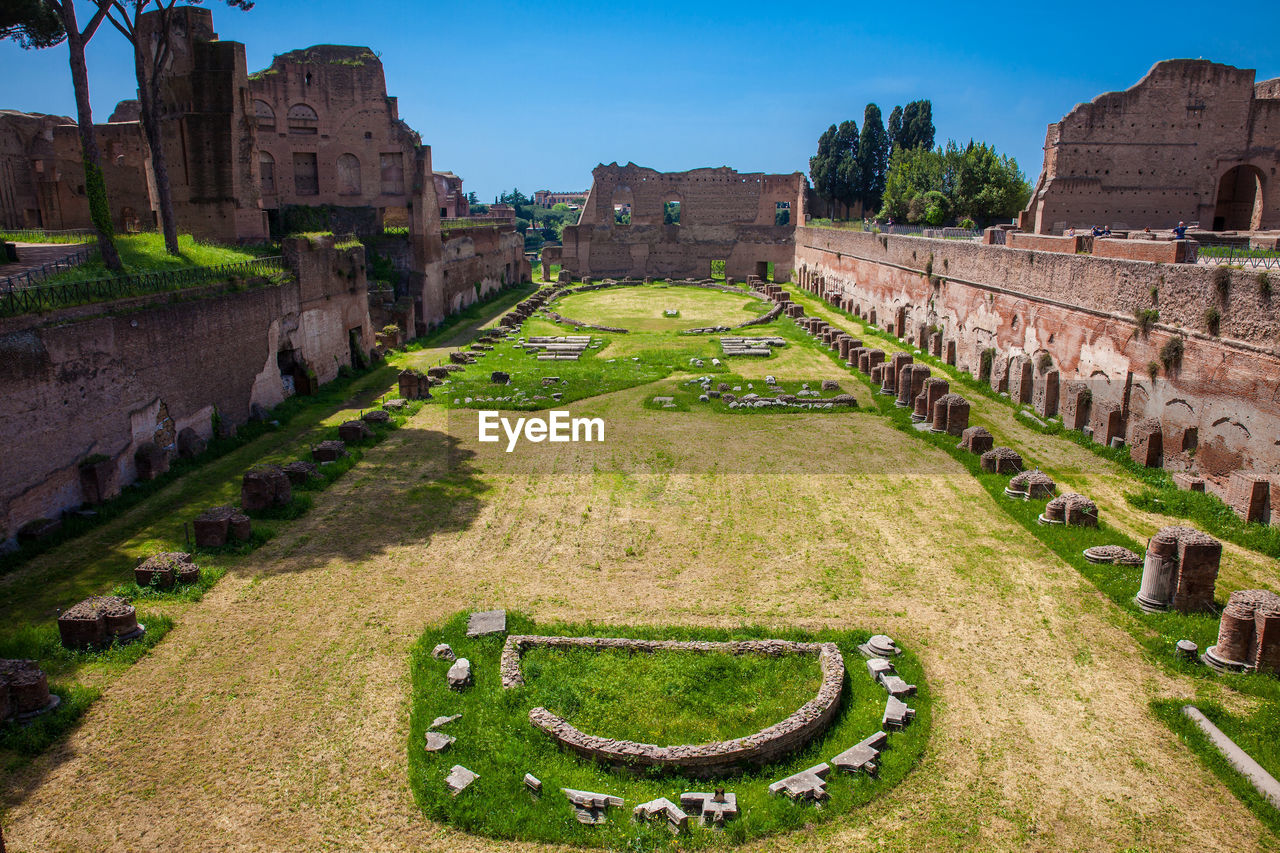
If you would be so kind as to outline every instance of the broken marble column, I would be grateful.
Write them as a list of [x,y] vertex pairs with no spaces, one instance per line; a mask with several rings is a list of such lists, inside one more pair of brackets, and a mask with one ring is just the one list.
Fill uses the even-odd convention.
[[796,801],[807,801],[820,802],[827,799],[829,795],[826,789],[826,778],[832,767],[824,762],[815,766],[799,772],[773,783],[769,787],[770,794],[777,795],[781,793]]
[[461,765],[454,765],[451,769],[445,780],[447,786],[450,790],[452,795],[455,796],[471,785],[479,776]]
[[563,792],[573,807],[576,819],[582,823],[592,825],[605,823],[607,819],[607,811],[610,806],[617,807],[622,807],[624,803],[623,799],[619,797],[566,788],[561,788]]
[[886,743],[888,736],[886,732],[879,731],[831,759],[831,764],[837,769],[852,773],[857,772],[863,772],[870,776],[876,776],[878,772],[877,760],[880,752]]
[[882,719],[882,728],[904,729],[916,712],[895,696],[890,695],[887,700],[886,707]]
[[694,814],[700,814],[702,825],[723,826],[726,821],[739,815],[735,793],[726,793],[723,788],[717,788],[713,793],[698,792],[687,792],[680,795],[681,806]]
[[633,809],[633,819],[638,822],[648,822],[656,820],[663,820],[671,832],[678,835],[688,829],[688,816],[686,812],[666,798],[662,797],[640,804]]

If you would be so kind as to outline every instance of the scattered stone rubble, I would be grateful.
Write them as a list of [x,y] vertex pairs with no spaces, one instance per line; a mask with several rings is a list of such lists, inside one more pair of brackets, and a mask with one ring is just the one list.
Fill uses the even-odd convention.
[[506,611],[501,609],[485,611],[472,612],[469,617],[466,637],[473,638],[494,634],[505,633],[506,629]]
[[769,792],[774,795],[783,794],[796,801],[822,802],[829,797],[826,787],[826,778],[832,767],[824,762],[813,767],[798,772],[769,785]]
[[758,338],[725,336],[720,338],[720,344],[725,356],[769,356],[775,347],[782,347],[786,345],[785,339],[778,337],[762,337]]
[[678,806],[663,796],[637,806],[633,810],[633,819],[638,822],[651,822],[656,819],[664,821],[671,832],[677,835],[688,830],[688,814]]
[[457,658],[452,664],[447,673],[447,680],[449,688],[453,690],[461,690],[472,684],[472,669],[470,661],[466,658]]
[[445,781],[453,796],[456,796],[468,787],[479,778],[478,774],[471,771],[461,765],[454,765],[446,777]]

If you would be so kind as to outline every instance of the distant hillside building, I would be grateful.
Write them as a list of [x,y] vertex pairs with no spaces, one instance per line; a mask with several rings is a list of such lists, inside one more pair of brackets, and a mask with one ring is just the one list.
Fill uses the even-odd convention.
[[1275,182],[1280,161],[1280,78],[1255,83],[1255,71],[1201,60],[1169,60],[1156,63],[1143,79],[1124,92],[1108,92],[1074,108],[1062,120],[1048,127],[1043,168],[1031,200],[1020,218],[1021,229],[1038,233],[1060,233],[1064,228],[1108,225],[1117,229],[1168,228],[1182,221],[1215,231],[1280,229],[1280,186]]
[[534,204],[541,207],[550,208],[561,203],[569,205],[580,205],[584,203],[589,191],[556,192],[545,190],[539,190],[534,193]]

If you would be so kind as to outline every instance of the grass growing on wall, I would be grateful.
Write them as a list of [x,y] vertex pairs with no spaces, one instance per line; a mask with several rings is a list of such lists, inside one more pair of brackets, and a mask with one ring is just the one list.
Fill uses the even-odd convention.
[[[179,256],[170,255],[165,249],[163,235],[151,233],[119,235],[114,239],[124,267],[123,274],[130,275],[177,270],[194,267],[214,266],[242,262],[277,253],[276,247],[235,247],[195,241],[191,235],[179,235]],[[41,285],[109,278],[115,274],[106,269],[100,258],[95,256],[82,265],[44,280]]]
[[[879,730],[887,692],[872,680],[856,647],[871,635],[866,630],[810,632],[743,627],[732,630],[537,623],[520,614],[507,614],[510,633],[715,641],[768,638],[838,643],[846,665],[845,701],[832,727],[808,746],[774,764],[714,782],[690,779],[674,771],[617,771],[567,753],[528,723],[528,710],[539,705],[564,714],[591,734],[630,736],[640,742],[670,745],[757,731],[781,720],[815,696],[820,675],[814,657],[773,659],[671,652],[653,654],[526,652],[522,668],[527,684],[510,690],[501,688],[498,663],[505,636],[466,638],[467,613],[457,614],[446,624],[426,630],[411,651],[412,705],[408,746],[409,778],[415,797],[427,816],[475,833],[496,837],[628,850],[717,848],[845,817],[892,788],[914,768],[926,746],[931,720],[931,697],[921,666],[909,648],[893,661],[898,673],[919,689],[907,702],[918,714],[904,731],[890,733],[877,778],[832,770],[828,778],[829,801],[820,809],[766,791],[771,782],[825,761]],[[719,830],[702,827],[691,817],[689,833],[675,840],[665,825],[633,823],[630,812],[636,805],[663,796],[678,804],[682,791],[711,791],[717,785],[736,795],[741,815]],[[561,787],[621,796],[625,806],[610,809],[604,826],[578,824]],[[445,674],[451,663],[432,658],[432,649],[442,641],[471,662],[475,685],[456,693],[447,687]],[[457,713],[463,716],[439,730],[458,739],[442,753],[426,753],[423,739],[433,718]],[[443,781],[455,763],[479,773],[478,781],[454,798]],[[531,773],[543,782],[542,798],[535,800],[523,789],[523,774]]]

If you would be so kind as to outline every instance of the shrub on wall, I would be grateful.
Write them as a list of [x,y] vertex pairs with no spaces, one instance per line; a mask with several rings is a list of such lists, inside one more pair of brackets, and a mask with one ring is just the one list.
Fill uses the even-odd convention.
[[1218,335],[1221,321],[1221,313],[1216,306],[1212,306],[1204,312],[1203,319],[1206,327],[1210,334],[1214,335]]
[[1184,347],[1184,343],[1182,337],[1174,337],[1169,340],[1161,347],[1159,355],[1165,370],[1167,372],[1180,364],[1183,355]]

